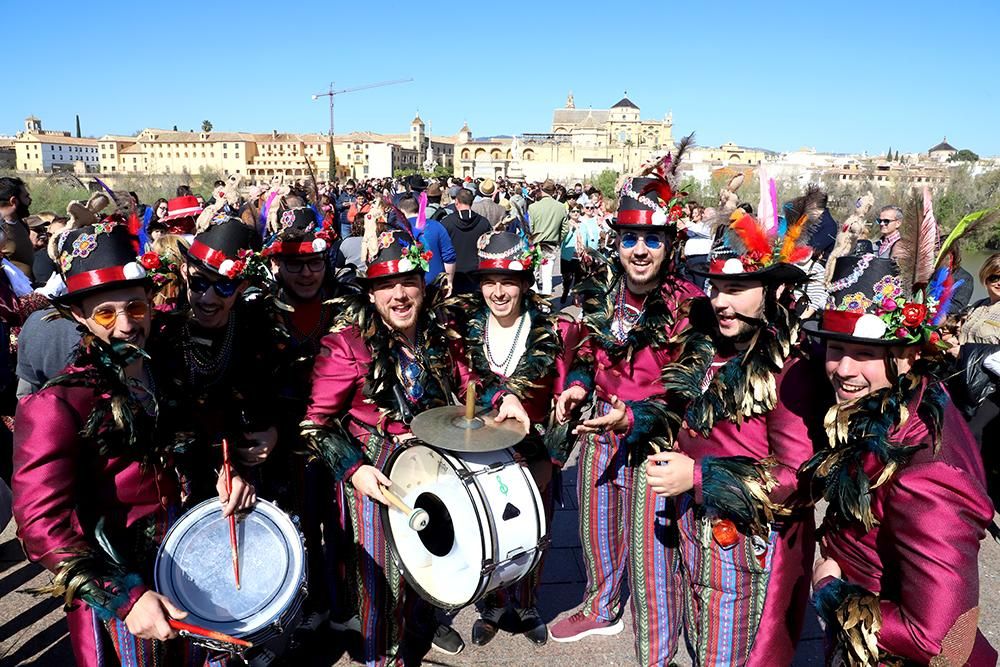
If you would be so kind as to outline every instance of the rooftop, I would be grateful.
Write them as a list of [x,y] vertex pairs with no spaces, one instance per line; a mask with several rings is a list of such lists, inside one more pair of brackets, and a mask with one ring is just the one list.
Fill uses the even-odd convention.
[[945,136],[941,142],[927,151],[930,153],[942,151],[946,151],[957,152],[957,149],[951,146],[947,141]]
[[629,108],[638,110],[640,108],[625,96],[610,108]]

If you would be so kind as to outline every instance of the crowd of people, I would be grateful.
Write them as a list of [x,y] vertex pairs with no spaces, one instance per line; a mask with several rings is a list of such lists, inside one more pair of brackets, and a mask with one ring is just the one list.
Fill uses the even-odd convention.
[[[961,266],[960,234],[942,235],[931,214],[860,196],[849,219],[839,224],[816,187],[783,204],[763,187],[760,202],[741,202],[734,180],[711,202],[694,202],[678,186],[681,150],[618,182],[611,197],[592,187],[495,179],[377,179],[242,186],[237,177],[218,181],[208,200],[181,185],[173,196],[145,205],[136,194],[100,190],[65,213],[31,213],[31,193],[19,178],[0,178],[1,321],[11,342],[2,365],[6,440],[0,471],[25,552],[53,573],[45,592],[64,597],[74,655],[79,665],[227,664],[227,656],[177,634],[186,612],[153,588],[152,571],[164,534],[189,508],[218,497],[223,516],[246,514],[263,497],[298,515],[309,558],[309,591],[299,633],[359,632],[365,665],[402,665],[407,646],[430,636],[433,648],[455,655],[466,645],[444,614],[419,597],[401,569],[379,509],[389,504],[386,462],[415,442],[410,422],[426,410],[473,400],[526,434],[513,451],[535,484],[549,525],[560,494],[562,470],[575,454],[580,536],[587,580],[579,608],[548,624],[537,609],[543,558],[528,577],[481,597],[470,641],[479,647],[495,639],[505,616],[535,645],[621,633],[627,596],[638,664],[667,665],[684,645],[695,664],[791,664],[810,600],[826,627],[828,658],[838,664],[995,665],[998,655],[979,630],[978,546],[992,526],[1000,485],[1000,459],[985,437],[1000,415],[1000,254],[989,256],[975,277]],[[224,475],[222,441],[234,443],[232,480]],[[966,222],[996,224],[993,212],[978,212]],[[977,277],[988,296],[969,304]],[[815,504],[829,503],[817,526]]]

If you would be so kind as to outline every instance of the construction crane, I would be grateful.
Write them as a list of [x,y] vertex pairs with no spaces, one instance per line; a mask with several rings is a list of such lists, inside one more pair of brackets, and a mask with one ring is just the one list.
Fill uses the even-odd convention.
[[322,97],[329,97],[329,110],[330,118],[329,133],[332,143],[332,139],[334,132],[334,104],[335,96],[342,94],[403,83],[412,82],[412,78],[405,79],[379,82],[356,87],[334,90],[333,86],[333,82],[330,83],[328,91],[312,95],[312,100],[317,100]]

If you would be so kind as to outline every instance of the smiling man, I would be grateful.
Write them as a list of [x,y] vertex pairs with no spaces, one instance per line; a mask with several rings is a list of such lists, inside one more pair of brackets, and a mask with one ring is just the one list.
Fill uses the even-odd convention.
[[803,468],[804,477],[830,504],[824,519],[822,548],[812,576],[816,608],[827,624],[833,663],[851,654],[861,664],[996,665],[997,653],[977,628],[979,613],[978,551],[995,511],[986,491],[984,470],[978,447],[942,385],[938,308],[947,303],[948,282],[935,277],[913,285],[904,282],[894,261],[867,255],[837,258],[828,304],[819,321],[806,322],[805,331],[825,341],[825,370],[836,399],[827,416],[829,442]]
[[[618,233],[616,256],[610,262],[594,252],[585,257],[591,274],[577,289],[582,302],[581,344],[575,352],[566,385],[556,404],[557,420],[576,424],[565,449],[555,455],[564,462],[575,440],[580,442],[578,490],[580,529],[587,579],[582,608],[549,627],[552,640],[569,643],[594,634],[615,635],[624,628],[621,593],[626,572],[630,579],[632,613],[636,637],[636,655],[641,664],[666,664],[676,649],[676,626],[682,616],[669,579],[673,570],[667,532],[666,501],[649,492],[645,480],[644,456],[648,453],[649,423],[636,417],[635,408],[662,391],[658,380],[662,369],[677,353],[670,340],[684,328],[683,302],[702,293],[693,285],[676,276],[671,257],[683,195],[676,190],[676,159],[664,177],[628,179],[621,191],[619,216],[612,225]],[[590,396],[595,400],[594,416],[579,423],[576,414]],[[663,600],[662,604],[644,605],[643,600]]]
[[[456,361],[458,386],[464,391],[471,379],[476,382],[480,404],[498,409],[497,420],[516,419],[529,435],[514,448],[531,473],[541,495],[547,525],[551,525],[554,498],[553,463],[541,436],[548,423],[554,396],[560,392],[565,373],[563,336],[570,323],[553,314],[549,303],[531,289],[534,268],[541,259],[541,252],[520,235],[507,232],[495,232],[483,235],[478,244],[478,267],[472,274],[479,282],[479,293],[456,298],[451,304],[452,321],[457,334],[452,337],[453,356]],[[488,595],[480,606],[482,612],[472,627],[472,643],[482,646],[492,640],[500,627],[500,620],[508,606],[512,607],[519,624],[518,631],[536,645],[546,644],[549,632],[536,607],[543,562],[541,558],[534,570],[518,583]]]
[[[200,664],[205,654],[185,641],[167,642],[177,636],[168,620],[184,618],[187,614],[150,589],[156,550],[171,522],[179,515],[180,485],[170,462],[171,450],[158,435],[158,402],[153,375],[143,351],[150,333],[150,281],[135,255],[127,228],[104,222],[67,231],[55,242],[67,289],[57,306],[61,314],[78,322],[84,335],[73,362],[44,388],[20,401],[16,418],[13,490],[18,533],[28,556],[57,575],[45,591],[66,600],[71,641],[76,662],[87,667],[107,664],[110,655],[129,665]],[[250,507],[254,501],[253,488],[236,476],[231,497],[219,490],[226,514]]]
[[[415,414],[449,403],[448,379],[453,367],[448,351],[445,323],[439,320],[431,303],[438,295],[434,287],[427,288],[424,278],[429,256],[412,237],[394,230],[377,233],[377,249],[366,259],[365,292],[336,300],[337,316],[330,333],[322,339],[320,352],[314,366],[312,395],[301,429],[311,449],[329,468],[334,478],[344,483],[345,497],[354,535],[353,554],[346,559],[356,569],[349,581],[354,582],[361,625],[364,662],[369,665],[401,665],[400,645],[405,627],[404,606],[407,587],[389,549],[378,508],[387,503],[381,488],[391,483],[381,471],[390,456],[410,438],[409,422]],[[464,645],[456,632],[443,624],[429,630],[433,646],[451,655],[460,652]]]
[[801,233],[808,219],[767,226],[738,208],[709,255],[707,269],[694,272],[710,281],[709,299],[692,303],[689,329],[678,338],[682,349],[676,361],[664,368],[663,383],[672,409],[669,419],[677,450],[651,455],[646,465],[648,483],[656,493],[673,499],[678,517],[680,578],[688,611],[684,621],[695,664],[790,665],[804,617],[808,593],[808,575],[814,547],[812,512],[803,510],[794,516],[779,516],[779,507],[796,491],[796,470],[813,453],[811,426],[819,426],[815,413],[818,402],[812,391],[818,377],[794,357],[799,324],[790,304],[790,285],[807,278],[794,263],[811,252],[805,244],[809,234],[783,235],[780,230],[793,226]]
[[261,379],[273,377],[278,360],[278,346],[284,335],[264,310],[262,299],[248,301],[241,297],[264,270],[260,259],[251,252],[257,235],[238,218],[217,213],[205,230],[195,236],[180,267],[183,291],[177,310],[158,316],[150,352],[163,396],[161,405],[166,423],[172,423],[178,461],[191,502],[202,500],[211,487],[205,472],[218,469],[222,461],[221,443],[224,437],[234,448],[234,462],[249,468],[264,461],[277,442],[274,411],[276,386]]

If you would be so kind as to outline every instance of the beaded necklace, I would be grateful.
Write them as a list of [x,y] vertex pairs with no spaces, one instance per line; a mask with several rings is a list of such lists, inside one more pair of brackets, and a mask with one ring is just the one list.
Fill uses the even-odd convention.
[[634,307],[627,303],[626,294],[627,287],[623,279],[620,285],[615,297],[614,315],[611,324],[611,330],[617,341],[621,344],[625,342],[631,329],[635,326],[642,314],[642,310]]
[[490,365],[500,369],[500,373],[504,376],[509,376],[508,367],[513,357],[522,333],[523,327],[527,317],[522,313],[519,317],[518,324],[508,352],[502,364],[496,360],[492,352],[489,332],[491,327],[492,317],[488,314],[485,328],[484,329],[484,341],[487,355]]
[[192,341],[189,323],[185,323],[184,332],[186,343],[184,347],[184,354],[188,375],[188,380],[191,385],[201,384],[206,387],[215,384],[228,367],[232,356],[233,342],[237,319],[236,312],[231,312],[222,343],[217,354],[213,354],[210,345],[206,351]]

